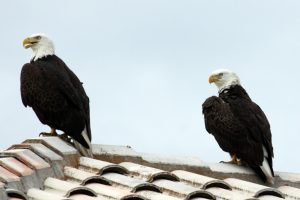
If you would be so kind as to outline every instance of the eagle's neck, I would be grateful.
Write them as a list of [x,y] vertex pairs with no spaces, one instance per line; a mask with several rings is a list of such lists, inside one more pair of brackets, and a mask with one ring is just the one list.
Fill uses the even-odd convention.
[[229,89],[239,84],[228,84],[230,85],[225,85],[219,89],[218,93],[220,94],[224,92],[226,93]]
[[238,78],[231,78],[233,79],[229,79],[225,81],[220,81],[216,83],[217,86],[219,90],[218,92],[221,93],[225,90],[226,90],[237,85],[241,86],[240,85],[240,82]]
[[251,99],[245,89],[240,85],[236,84],[237,85],[233,85],[223,90],[221,91],[223,92],[219,92],[219,97],[223,98],[221,99],[226,99],[226,98],[234,96],[237,97],[247,99],[251,101]]
[[50,45],[40,45],[32,48],[33,52],[31,60],[33,61],[37,61],[36,60],[50,55],[54,55],[55,53],[53,45],[49,44]]

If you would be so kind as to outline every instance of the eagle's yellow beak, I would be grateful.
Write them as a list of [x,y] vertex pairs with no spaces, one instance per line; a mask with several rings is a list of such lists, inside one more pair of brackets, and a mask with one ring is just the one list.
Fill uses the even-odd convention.
[[28,37],[24,39],[23,42],[23,47],[26,49],[30,47],[38,42],[38,40],[33,37]]
[[211,75],[210,77],[209,75],[209,80],[208,81],[210,84],[219,80],[219,76],[217,75]]

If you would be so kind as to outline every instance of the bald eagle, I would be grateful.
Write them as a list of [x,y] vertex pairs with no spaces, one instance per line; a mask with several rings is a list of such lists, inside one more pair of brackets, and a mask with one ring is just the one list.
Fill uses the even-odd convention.
[[228,163],[248,166],[253,169],[262,180],[271,184],[274,182],[274,176],[272,159],[274,156],[271,135],[270,125],[265,114],[258,105],[251,100],[245,89],[241,86],[239,77],[233,72],[223,69],[215,71],[209,76],[209,83],[215,83],[219,90],[219,96],[213,96],[208,98],[202,105],[202,109],[204,116],[206,130],[213,135],[222,150],[229,153],[232,159]]
[[24,48],[31,48],[33,52],[30,62],[23,65],[21,72],[21,83],[20,85],[22,101],[25,107],[29,106],[33,109],[41,123],[48,125],[51,129],[51,133],[43,133],[43,135],[56,136],[56,129],[64,132],[67,136],[71,137],[75,146],[83,155],[92,157],[90,117],[89,100],[81,83],[77,76],[73,73],[61,59],[55,55],[54,49],[54,45],[50,38],[43,34],[35,34],[23,40],[23,44]]

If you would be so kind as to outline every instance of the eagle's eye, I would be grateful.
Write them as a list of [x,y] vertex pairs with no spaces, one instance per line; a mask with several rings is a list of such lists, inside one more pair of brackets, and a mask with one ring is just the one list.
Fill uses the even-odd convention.
[[40,40],[41,38],[41,36],[36,36],[35,39]]
[[219,77],[222,77],[223,75],[223,73],[219,73]]

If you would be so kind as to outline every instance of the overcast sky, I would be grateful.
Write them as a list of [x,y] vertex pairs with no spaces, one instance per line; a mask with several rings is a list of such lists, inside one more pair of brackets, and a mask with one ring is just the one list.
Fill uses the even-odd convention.
[[28,138],[35,137],[42,131],[49,131],[48,127],[41,124],[30,107],[26,108],[22,105],[19,88],[21,66],[30,60],[31,50],[22,48],[22,40],[31,34],[41,32],[50,36],[55,43],[56,53],[75,72],[82,82],[91,101],[91,124],[94,144],[130,145],[137,151],[148,153],[195,156],[206,162],[218,162],[222,160],[229,160],[229,156],[220,149],[212,136],[207,133],[205,129],[201,105],[207,97],[217,94],[217,87],[208,83],[208,77],[211,71],[220,68],[227,68],[236,72],[240,77],[242,84],[256,103],[264,110],[271,124],[275,157],[274,162],[274,170],[280,171],[300,172],[300,125],[299,87],[300,65],[300,1],[283,0],[279,1],[275,0],[193,0],[120,0],[70,1],[52,0],[45,1],[31,0],[12,0],[1,2],[0,8],[1,42],[0,67],[0,89],[1,93],[0,104],[1,138],[0,149],[5,149]]

